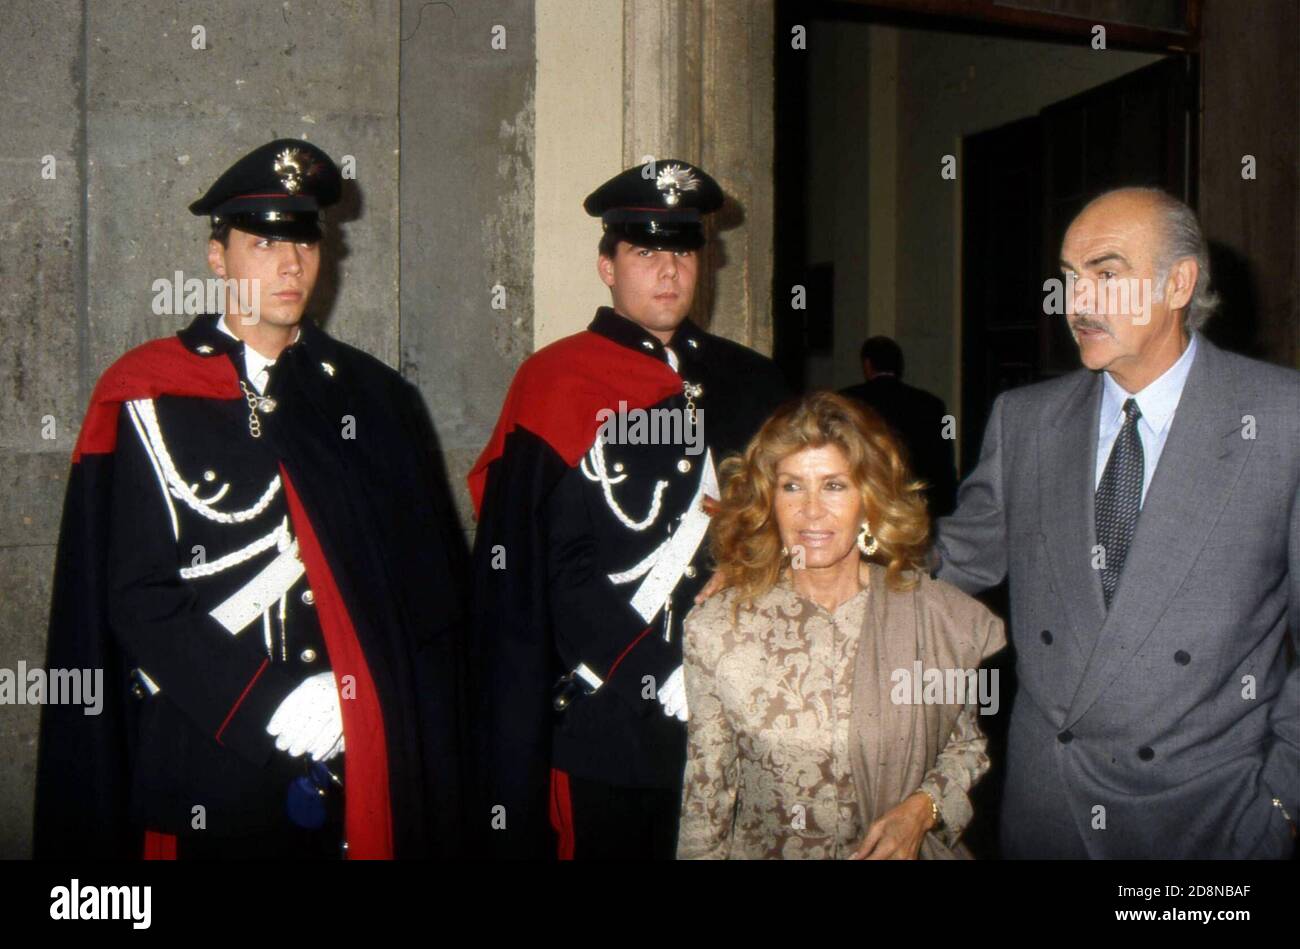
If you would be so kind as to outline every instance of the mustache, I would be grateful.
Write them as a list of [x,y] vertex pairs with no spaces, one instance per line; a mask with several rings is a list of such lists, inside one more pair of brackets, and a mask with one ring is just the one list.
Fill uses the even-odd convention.
[[1110,336],[1115,336],[1107,323],[1087,317],[1079,317],[1070,321],[1070,328],[1075,331],[1082,330],[1094,330],[1103,332]]

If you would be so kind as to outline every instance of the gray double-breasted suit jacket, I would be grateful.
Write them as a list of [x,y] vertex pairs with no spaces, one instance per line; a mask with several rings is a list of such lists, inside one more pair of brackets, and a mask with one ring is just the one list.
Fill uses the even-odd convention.
[[939,577],[971,593],[1008,579],[1019,689],[1011,715],[1001,834],[1004,856],[1121,858],[1286,857],[1295,845],[1285,815],[1300,815],[1300,669],[1293,658],[1300,635],[1300,373],[1222,351],[1202,337],[1143,504],[1118,589],[1107,612],[1095,559],[1094,482],[1102,377],[1084,368],[1060,378],[1003,393],[993,406],[978,465],[961,486],[956,513],[938,522]]

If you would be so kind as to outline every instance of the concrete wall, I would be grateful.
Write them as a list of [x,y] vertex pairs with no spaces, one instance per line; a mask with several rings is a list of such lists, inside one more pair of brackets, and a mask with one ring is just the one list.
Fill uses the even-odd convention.
[[473,523],[465,476],[489,436],[513,370],[533,349],[534,79],[535,49],[533,0],[444,4],[410,0],[402,3],[400,87],[400,211],[401,259],[400,334],[402,372],[420,387],[435,421],[463,527]]
[[[84,77],[82,12],[78,3],[43,3],[32,0],[11,5],[5,29],[0,34],[0,126],[10,131],[0,143],[0,271],[0,451],[0,667],[13,669],[19,660],[42,657],[51,568],[67,463],[88,382],[82,361],[87,317],[84,296],[85,113],[81,105]],[[38,712],[31,706],[3,706],[0,717],[0,856],[23,855],[29,845],[30,799]],[[54,417],[56,440],[42,439],[43,417]],[[54,179],[42,178],[42,157],[54,155]]]
[[[205,275],[206,222],[184,210],[235,158],[272,137],[305,137],[356,168],[340,208],[335,268],[322,283],[315,308],[331,333],[400,368],[421,387],[442,437],[453,481],[459,483],[488,432],[513,367],[531,348],[533,2],[449,5],[375,0],[164,2],[17,0],[8,4],[0,44],[0,160],[6,172],[0,185],[0,328],[0,668],[42,662],[53,556],[69,457],[93,381],[119,353],[147,339],[173,333],[190,318],[153,315],[154,279]],[[28,853],[37,717],[32,706],[1,706],[0,716],[0,858]],[[497,282],[507,287],[507,310],[490,309],[490,290]],[[505,50],[491,48],[495,24],[506,27]],[[41,177],[45,155],[54,155],[55,178]],[[42,438],[52,417],[56,438]]]

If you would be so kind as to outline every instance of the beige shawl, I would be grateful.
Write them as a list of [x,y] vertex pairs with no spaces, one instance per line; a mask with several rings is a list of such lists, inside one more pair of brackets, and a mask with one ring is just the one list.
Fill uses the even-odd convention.
[[[891,701],[891,691],[899,688],[894,670],[904,670],[912,677],[917,659],[925,670],[976,669],[982,660],[1006,646],[1004,623],[979,602],[947,583],[923,575],[915,588],[902,592],[887,589],[884,567],[872,564],[866,624],[858,644],[853,677],[850,761],[864,828],[918,789],[922,781],[943,753],[963,707],[959,704],[904,704]],[[970,858],[970,853],[958,840],[972,814],[965,790],[950,780],[940,803],[947,825],[926,835],[918,855],[923,859]]]

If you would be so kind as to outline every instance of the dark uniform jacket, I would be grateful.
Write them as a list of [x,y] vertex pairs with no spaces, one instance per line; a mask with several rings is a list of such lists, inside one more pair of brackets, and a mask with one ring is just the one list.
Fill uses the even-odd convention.
[[[680,788],[684,764],[685,727],[665,714],[655,694],[682,663],[681,622],[710,572],[702,499],[718,496],[716,468],[726,455],[740,451],[785,394],[785,384],[769,359],[683,322],[669,343],[680,368],[674,372],[664,347],[655,337],[609,308],[601,308],[588,330],[541,350],[520,367],[495,434],[469,478],[480,511],[474,558],[475,661],[480,702],[476,718],[487,808],[503,807],[506,827],[491,832],[492,849],[511,856],[541,856],[553,851],[547,826],[552,770],[624,787]],[[593,692],[578,695],[562,713],[553,709],[554,684],[582,664],[602,682]],[[686,423],[692,404],[701,422],[702,440],[663,426]]]
[[[417,393],[392,370],[307,323],[274,365],[265,394],[274,403],[256,414],[260,437],[252,437],[242,343],[219,331],[215,317],[200,317],[184,332],[134,349],[108,370],[97,387],[74,456],[60,538],[47,660],[51,668],[105,668],[105,710],[97,718],[57,705],[44,709],[39,750],[35,846],[38,856],[138,856],[144,830],[182,836],[198,833],[234,839],[284,829],[287,782],[304,771],[304,761],[277,750],[265,727],[282,700],[308,676],[328,670],[353,693],[341,702],[346,753],[330,764],[345,778],[345,832],[354,857],[457,853],[461,823],[460,712],[463,553],[434,453],[433,435]],[[196,804],[204,807],[204,831],[192,828]]]

